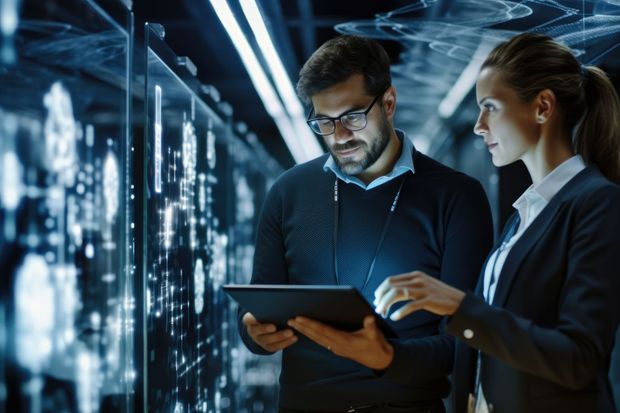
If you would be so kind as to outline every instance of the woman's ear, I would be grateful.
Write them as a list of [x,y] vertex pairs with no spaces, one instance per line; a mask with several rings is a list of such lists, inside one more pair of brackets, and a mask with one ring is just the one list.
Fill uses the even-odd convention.
[[556,98],[554,92],[550,89],[545,89],[539,92],[535,99],[536,118],[536,122],[540,124],[547,122],[556,111]]

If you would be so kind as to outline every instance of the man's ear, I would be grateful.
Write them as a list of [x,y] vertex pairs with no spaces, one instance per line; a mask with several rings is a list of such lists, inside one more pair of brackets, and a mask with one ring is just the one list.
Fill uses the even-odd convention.
[[392,85],[387,89],[382,98],[382,104],[383,110],[389,120],[392,120],[395,112],[396,106],[396,88]]

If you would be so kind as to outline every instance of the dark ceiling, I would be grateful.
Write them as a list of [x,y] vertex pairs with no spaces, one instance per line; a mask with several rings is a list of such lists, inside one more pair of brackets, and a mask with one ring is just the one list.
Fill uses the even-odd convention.
[[[133,3],[137,30],[146,22],[160,23],[166,28],[166,41],[179,56],[189,56],[198,68],[198,76],[203,83],[215,85],[224,99],[233,106],[235,120],[245,122],[282,166],[290,168],[294,161],[275,125],[265,110],[231,41],[207,0],[185,0],[172,2],[163,0],[139,0]],[[334,29],[335,24],[371,18],[376,14],[395,9],[409,2],[392,0],[362,2],[353,1],[268,0],[260,2],[263,12],[269,16],[270,29],[276,39],[279,52],[292,81],[296,82],[298,72],[302,64],[319,45],[338,34]],[[384,44],[395,60],[401,47],[398,43],[389,41]],[[229,2],[233,7],[235,2]]]
[[[515,2],[495,0],[358,1],[348,0],[258,0],[266,19],[269,30],[291,79],[295,84],[300,66],[321,43],[338,34],[334,27],[339,24],[354,22],[340,27],[339,31],[364,34],[382,40],[393,60],[393,78],[399,92],[399,124],[413,136],[433,138],[439,129],[450,129],[450,120],[437,117],[437,107],[484,41],[496,42],[518,31],[536,30],[560,37],[570,46],[584,51],[582,61],[601,65],[614,76],[620,72],[620,5],[620,0],[529,0]],[[138,31],[146,21],[163,24],[166,29],[166,41],[179,56],[188,56],[198,68],[198,77],[204,83],[214,85],[220,92],[222,99],[232,104],[235,120],[245,122],[282,166],[291,167],[294,162],[275,125],[265,110],[231,41],[214,12],[209,0],[136,0],[133,7]],[[228,0],[236,16],[241,16],[239,2]],[[243,29],[250,33],[249,26],[240,19]]]

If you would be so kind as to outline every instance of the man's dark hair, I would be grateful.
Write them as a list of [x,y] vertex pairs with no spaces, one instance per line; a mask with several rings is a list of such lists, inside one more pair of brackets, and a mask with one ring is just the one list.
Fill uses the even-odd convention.
[[297,92],[301,100],[307,104],[311,103],[311,97],[321,91],[343,81],[356,74],[362,74],[365,79],[366,92],[370,95],[378,95],[384,91],[391,85],[390,60],[386,51],[379,43],[371,39],[350,35],[341,35],[326,42],[312,54],[300,71],[299,80],[297,84]]

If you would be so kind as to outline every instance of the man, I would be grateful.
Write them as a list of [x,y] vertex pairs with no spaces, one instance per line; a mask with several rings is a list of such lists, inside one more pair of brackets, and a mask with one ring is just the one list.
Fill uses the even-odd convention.
[[[387,276],[421,268],[449,284],[465,289],[473,287],[493,237],[488,203],[481,187],[475,180],[444,166],[417,152],[404,132],[394,129],[393,120],[396,107],[396,91],[391,82],[388,55],[376,41],[354,36],[341,36],[327,42],[314,53],[302,68],[297,88],[301,98],[313,106],[308,123],[315,133],[323,136],[330,153],[295,167],[283,174],[273,186],[265,202],[259,223],[252,284],[329,284],[354,285],[371,303],[376,289]],[[274,325],[259,323],[252,314],[239,309],[240,334],[250,350],[259,354],[270,354],[283,349],[280,397],[280,413],[317,412],[444,412],[442,400],[450,391],[448,376],[452,369],[454,345],[452,338],[439,331],[441,318],[427,313],[417,314],[397,323],[388,321],[399,335],[398,339],[386,339],[370,316],[363,320],[363,328],[354,332],[339,331],[315,320],[298,317],[290,321],[291,328],[277,331]]]

